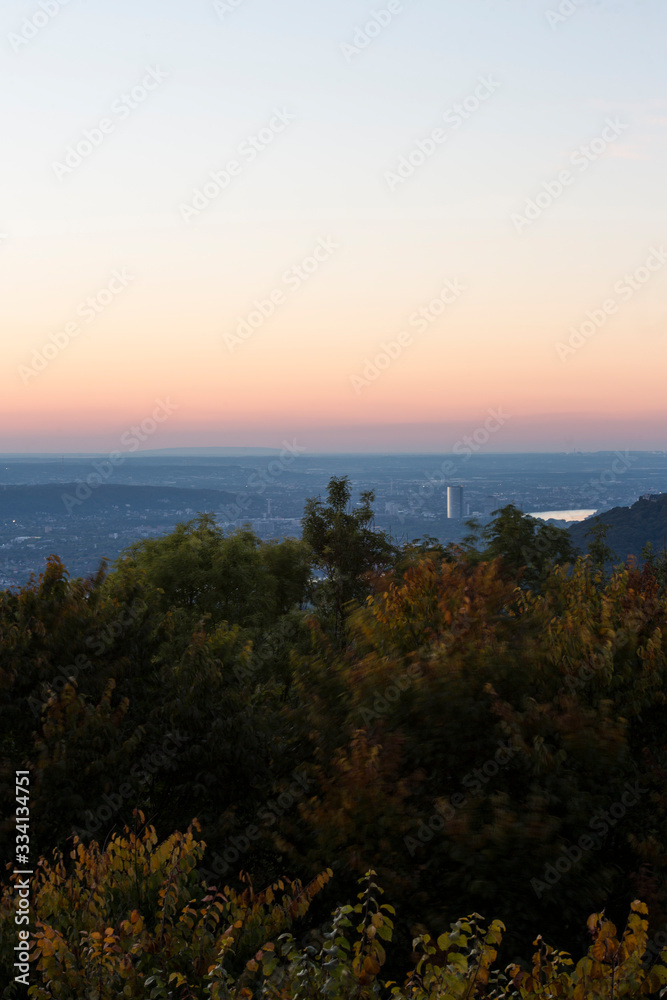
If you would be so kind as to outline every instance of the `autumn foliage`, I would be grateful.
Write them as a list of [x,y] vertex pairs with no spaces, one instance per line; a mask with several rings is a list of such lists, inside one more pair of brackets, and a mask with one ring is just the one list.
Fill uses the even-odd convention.
[[[388,567],[365,568],[345,606],[344,629],[321,594],[309,603],[301,542],[265,550],[247,532],[229,542],[204,518],[86,581],[71,580],[56,559],[24,590],[0,595],[0,839],[4,858],[13,857],[13,773],[17,767],[30,772],[33,865],[42,858],[33,901],[41,997],[174,996],[364,996],[399,989],[397,996],[637,996],[662,990],[661,971],[648,972],[667,927],[667,594],[655,564],[618,566],[611,574],[585,556],[563,564],[543,550],[528,576],[516,561],[529,555],[527,541],[519,553],[496,532],[493,552],[410,546]],[[0,959],[10,969],[11,892],[6,875]],[[545,941],[587,958],[572,966]],[[369,870],[358,910],[345,908]],[[479,917],[458,921],[461,912],[494,917],[486,930]],[[396,913],[378,903],[381,884]],[[452,933],[461,946],[442,946]]]
[[[501,973],[496,962],[505,927],[498,919],[486,928],[478,913],[456,921],[435,939],[425,932],[412,942],[416,963],[399,984],[382,975],[394,934],[395,908],[380,901],[382,893],[371,870],[364,876],[358,904],[338,906],[327,923],[311,935],[309,944],[295,938],[293,930],[307,913],[312,901],[333,875],[328,869],[305,886],[281,879],[259,893],[249,884],[244,891],[210,891],[196,878],[196,867],[206,847],[189,830],[158,843],[156,832],[138,817],[143,830],[114,836],[106,849],[74,841],[69,864],[57,853],[52,863],[42,862],[34,886],[32,959],[35,981],[28,994],[37,1000],[68,998],[181,1000],[265,997],[284,1000],[300,997],[368,998],[383,995],[399,1000],[522,997],[604,998],[655,996],[667,982],[667,968],[660,962],[648,966],[646,904],[633,900],[623,936],[602,912],[591,915],[587,924],[593,943],[576,966],[567,953],[555,950],[538,936],[530,969],[513,964]],[[5,936],[12,924],[11,888],[2,897],[0,928]]]

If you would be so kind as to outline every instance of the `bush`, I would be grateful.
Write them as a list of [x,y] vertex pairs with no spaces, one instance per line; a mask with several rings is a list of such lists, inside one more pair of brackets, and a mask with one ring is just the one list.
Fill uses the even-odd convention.
[[[256,997],[286,1000],[325,997],[360,1000],[383,995],[399,1000],[563,997],[572,999],[664,996],[667,968],[661,964],[648,968],[651,955],[645,904],[634,900],[622,937],[603,913],[592,914],[587,925],[593,940],[586,956],[575,965],[569,955],[550,946],[538,936],[531,969],[512,964],[502,974],[494,965],[505,927],[498,919],[486,928],[478,913],[459,920],[434,940],[427,932],[412,941],[417,961],[402,985],[380,978],[394,930],[394,907],[379,902],[382,892],[370,870],[363,878],[357,904],[337,907],[316,944],[299,944],[289,929],[303,914],[332,875],[330,868],[305,887],[279,880],[259,894],[250,885],[242,894],[225,887],[224,893],[209,893],[195,871],[206,847],[188,829],[158,844],[154,829],[144,825],[140,833],[127,829],[103,850],[94,842],[87,847],[75,840],[68,872],[63,855],[55,853],[53,864],[42,859],[35,887],[32,916],[34,931],[30,996],[36,1000],[137,1000],[148,996],[157,1000],[233,1000]],[[0,921],[7,970],[13,918],[12,889],[3,892]]]

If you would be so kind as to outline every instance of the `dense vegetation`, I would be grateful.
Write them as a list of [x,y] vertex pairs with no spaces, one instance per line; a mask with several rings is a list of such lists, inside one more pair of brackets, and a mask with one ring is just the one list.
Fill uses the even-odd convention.
[[[481,536],[473,524],[464,545],[444,548],[428,538],[397,550],[372,528],[372,493],[354,508],[345,479],[331,481],[328,496],[306,505],[303,539],[264,544],[246,529],[226,535],[204,514],[165,537],[136,544],[112,569],[87,580],[72,580],[56,558],[23,590],[0,594],[1,856],[15,858],[15,769],[30,771],[31,861],[43,860],[32,888],[33,996],[43,998],[373,995],[390,978],[405,996],[606,996],[613,972],[615,996],[658,994],[663,972],[645,973],[667,940],[667,762],[664,564],[658,559],[605,571],[604,557],[575,557],[565,532],[535,522],[508,506]],[[9,983],[15,937],[9,871],[0,916],[0,968]],[[589,957],[570,969],[542,941],[581,954],[594,934]],[[370,869],[356,917],[347,905]],[[455,923],[463,912],[495,920],[483,931],[480,917]],[[395,908],[383,909],[375,879]],[[405,986],[406,973],[421,960],[419,973]],[[622,926],[631,913],[622,941],[610,921]],[[350,921],[359,931],[355,941],[345,935]],[[505,981],[491,971],[511,964]]]
[[[606,529],[606,542],[611,550],[613,561],[624,560],[630,553],[639,557],[647,545],[656,553],[663,553],[667,547],[667,494],[654,494],[651,499],[641,498],[630,507],[617,507],[599,514],[594,520]],[[569,534],[575,545],[585,548],[586,543],[586,534],[590,529],[590,524],[588,520],[570,527]]]

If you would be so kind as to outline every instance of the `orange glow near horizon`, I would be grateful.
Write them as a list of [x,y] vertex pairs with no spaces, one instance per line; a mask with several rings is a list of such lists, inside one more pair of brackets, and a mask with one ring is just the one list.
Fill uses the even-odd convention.
[[[663,447],[667,252],[663,247],[667,104],[663,91],[659,23],[667,22],[664,6],[645,0],[646,21],[631,7],[611,13],[584,5],[556,29],[531,5],[427,3],[401,13],[401,30],[386,32],[351,62],[342,57],[339,41],[353,31],[359,7],[351,0],[289,18],[269,6],[254,21],[248,7],[221,23],[211,9],[184,12],[145,0],[138,31],[136,7],[118,0],[112,24],[100,11],[68,10],[20,52],[8,70],[17,99],[6,124],[7,145],[17,152],[0,166],[13,205],[0,221],[0,303],[2,338],[0,451],[110,450],[127,428],[149,418],[158,398],[172,400],[174,411],[145,443],[146,449],[219,444],[278,447],[284,435],[300,438],[309,450],[445,450],[499,407],[509,418],[487,444],[490,451]],[[131,114],[113,113],[114,99],[146,74],[146,64],[161,66],[160,82]],[[114,126],[95,146],[87,137],[106,113]],[[618,47],[634,41],[634,55],[618,65]],[[240,166],[223,186],[221,168],[233,160]]]

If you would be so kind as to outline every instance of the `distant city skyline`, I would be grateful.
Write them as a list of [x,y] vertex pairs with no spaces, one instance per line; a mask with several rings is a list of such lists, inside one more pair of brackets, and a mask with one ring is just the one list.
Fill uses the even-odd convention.
[[658,0],[605,0],[567,5],[555,0],[344,0],[329,6],[298,0],[206,0],[187,7],[173,0],[119,1],[113,5],[5,0],[0,15],[5,51],[0,77],[8,100],[1,114],[7,154],[0,164],[0,351],[0,452],[128,451],[122,440],[138,440],[137,449],[230,446],[282,448],[284,439],[314,452],[443,453],[471,447],[488,453],[664,448],[667,285],[665,175],[667,171],[667,82],[663,71],[667,8]]

